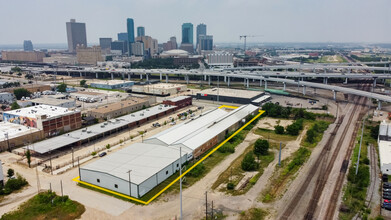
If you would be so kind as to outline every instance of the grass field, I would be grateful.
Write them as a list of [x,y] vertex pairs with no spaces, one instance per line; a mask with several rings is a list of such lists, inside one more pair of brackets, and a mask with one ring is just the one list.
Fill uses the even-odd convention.
[[293,141],[297,139],[297,136],[290,135],[286,134],[276,134],[274,130],[272,130],[261,128],[257,128],[254,132],[254,133],[263,137],[271,141],[282,142],[286,142]]
[[80,217],[85,211],[85,207],[81,204],[77,202],[71,200],[66,196],[57,196],[54,192],[48,191],[39,194],[35,196],[21,205],[18,209],[12,212],[4,214],[1,218],[1,220],[40,220],[46,219],[67,220],[76,219]]

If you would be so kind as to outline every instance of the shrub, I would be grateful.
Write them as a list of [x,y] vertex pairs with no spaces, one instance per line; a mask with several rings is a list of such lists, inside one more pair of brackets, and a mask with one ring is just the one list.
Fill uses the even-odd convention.
[[12,177],[14,174],[14,170],[10,168],[11,169],[8,169],[7,173],[8,177]]
[[9,179],[6,183],[4,187],[5,190],[10,192],[15,191],[20,189],[24,186],[28,184],[28,182],[23,177],[18,174],[16,179]]
[[191,170],[188,174],[189,176],[198,177],[202,175],[205,170],[205,165],[202,163],[199,164]]
[[235,187],[235,185],[231,182],[230,181],[227,185],[227,190],[233,190]]
[[273,128],[275,128],[275,133],[278,134],[284,134],[284,127],[279,125],[277,125]]
[[254,152],[248,152],[245,156],[241,163],[241,166],[244,171],[254,171],[257,167],[257,162],[256,164],[255,159],[253,153]]
[[94,151],[90,154],[93,156],[94,156],[98,153]]
[[[108,144],[104,147],[106,147],[106,149],[110,149],[111,148],[110,144]],[[120,143],[122,143],[122,139],[121,138]]]

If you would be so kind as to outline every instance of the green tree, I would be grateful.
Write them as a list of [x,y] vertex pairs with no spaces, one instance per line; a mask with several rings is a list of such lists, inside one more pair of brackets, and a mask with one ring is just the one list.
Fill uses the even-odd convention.
[[375,139],[377,139],[379,134],[379,127],[381,126],[378,125],[371,127],[370,131],[371,129],[371,137]]
[[241,163],[241,166],[244,171],[254,171],[256,169],[257,165],[256,161],[255,163],[255,159],[253,153],[254,152],[248,152],[245,156]]
[[10,168],[11,169],[8,169],[7,173],[8,177],[12,177],[14,174],[14,170]]
[[31,154],[29,148],[26,153],[27,162],[30,169],[31,165]]
[[284,127],[279,125],[277,125],[273,128],[275,128],[275,133],[278,134],[284,134]]
[[81,80],[80,82],[80,86],[84,86],[83,87],[86,85],[86,80]]
[[314,129],[309,129],[306,134],[307,134],[306,141],[310,143],[313,143],[316,135],[316,131],[315,133]]
[[17,66],[10,69],[12,70],[10,71],[15,72],[20,72],[23,70],[19,67]]
[[57,91],[60,92],[66,92],[67,85],[65,83],[61,83],[61,84],[57,86]]
[[266,140],[259,139],[255,142],[254,147],[254,151],[253,149],[255,156],[256,154],[258,158],[258,160],[260,155],[267,155],[268,153],[269,146],[269,142]]
[[13,110],[21,108],[20,107],[16,101],[11,104],[11,109]]
[[15,89],[14,92],[15,97],[16,95],[17,100],[19,100],[23,97],[29,97],[31,94],[27,89],[23,88],[18,88],[20,89]]
[[34,78],[32,74],[26,74],[25,77],[26,79],[30,79],[29,80]]

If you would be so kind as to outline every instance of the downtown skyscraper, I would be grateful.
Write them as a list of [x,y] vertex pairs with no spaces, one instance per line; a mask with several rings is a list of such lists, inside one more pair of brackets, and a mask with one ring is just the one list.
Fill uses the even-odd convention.
[[145,36],[145,28],[143,26],[139,26],[138,28],[137,26],[137,37],[144,36]]
[[197,25],[196,32],[196,45],[197,49],[200,42],[200,36],[203,35],[207,35],[207,26],[205,24],[201,23],[202,24]]
[[132,43],[135,42],[135,38],[134,25],[134,20],[131,18],[127,18],[127,27],[128,39],[128,43]]
[[182,44],[193,44],[193,24],[191,23],[186,23],[182,24]]
[[66,22],[67,35],[68,45],[68,51],[72,53],[76,53],[76,48],[78,45],[87,47],[86,28],[86,27],[85,23],[77,23],[75,19],[71,19],[70,22]]

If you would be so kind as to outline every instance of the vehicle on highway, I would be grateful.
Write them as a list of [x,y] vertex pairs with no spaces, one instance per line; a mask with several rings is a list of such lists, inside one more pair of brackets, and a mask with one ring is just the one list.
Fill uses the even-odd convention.
[[99,154],[99,157],[102,157],[106,155],[108,153],[105,152],[103,152]]

